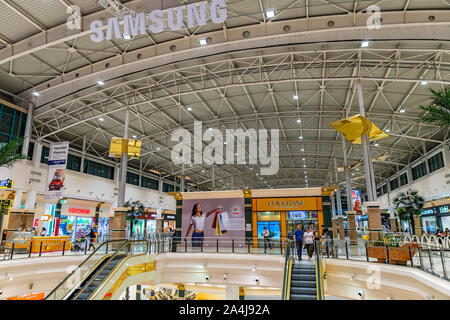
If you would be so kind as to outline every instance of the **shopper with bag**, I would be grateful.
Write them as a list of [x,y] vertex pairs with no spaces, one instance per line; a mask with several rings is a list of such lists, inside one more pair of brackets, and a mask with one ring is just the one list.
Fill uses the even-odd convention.
[[205,214],[203,214],[202,209],[199,203],[195,203],[193,207],[189,226],[185,238],[189,237],[191,230],[194,229],[192,236],[192,247],[202,247],[203,245],[204,235],[205,219],[218,210],[223,208],[220,205],[216,208],[211,210]]
[[300,224],[298,224],[297,227],[297,229],[295,230],[293,238],[294,238],[295,244],[297,250],[298,260],[302,260],[302,256],[303,238],[303,231]]

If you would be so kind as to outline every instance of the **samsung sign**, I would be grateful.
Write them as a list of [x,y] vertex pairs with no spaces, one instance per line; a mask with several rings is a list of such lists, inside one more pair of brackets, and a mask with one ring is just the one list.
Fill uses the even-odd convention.
[[[147,13],[137,13],[124,16],[122,20],[117,17],[109,18],[106,27],[106,36],[104,31],[105,25],[101,20],[96,20],[91,23],[90,28],[93,33],[90,38],[94,42],[102,42],[105,38],[108,40],[124,38],[128,38],[131,36],[143,35],[147,34],[147,30],[153,33],[160,33],[164,31],[178,31],[187,28],[191,28],[206,25],[209,19],[214,23],[222,23],[226,21],[227,17],[226,5],[225,0],[212,0],[209,4],[205,2],[172,8],[165,11],[157,9]],[[123,24],[123,33],[120,29],[121,24]],[[183,23],[186,18],[187,26]]]

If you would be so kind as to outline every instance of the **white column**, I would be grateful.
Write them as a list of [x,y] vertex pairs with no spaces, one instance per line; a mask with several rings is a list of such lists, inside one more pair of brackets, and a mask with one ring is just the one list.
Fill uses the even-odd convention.
[[335,172],[335,179],[337,187],[336,193],[337,211],[337,215],[341,215],[343,214],[342,209],[341,193],[339,185],[338,173],[337,168],[337,163],[336,158],[334,158]]
[[20,209],[22,199],[23,191],[22,189],[19,189],[15,191],[15,195],[14,200],[12,207],[14,209]]
[[[375,181],[374,171],[373,167],[371,151],[370,146],[370,139],[368,135],[361,135],[361,143],[363,150],[364,165],[365,169],[366,186],[368,197],[368,201],[376,201],[377,199]],[[360,80],[358,80],[357,83],[358,99],[359,103],[360,115],[366,118],[364,103],[362,87]]]
[[27,155],[28,153],[29,145],[32,134],[32,122],[33,116],[34,104],[30,103],[28,108],[26,124],[24,135],[24,140],[22,148],[22,155]]
[[[126,185],[127,169],[128,155],[129,154],[126,153],[122,154],[121,167],[120,189],[119,192],[119,207],[123,207],[125,203],[125,193]],[[127,109],[126,113],[125,118],[124,139],[128,139],[129,114],[129,112]]]
[[225,291],[225,300],[239,300],[239,286],[237,285],[227,285]]
[[80,171],[82,174],[84,171],[84,165],[86,149],[86,138],[87,140],[86,136],[83,136],[82,154],[81,160]]
[[212,185],[213,192],[215,189],[215,176],[214,167],[214,163],[211,168]]
[[[342,136],[343,150],[344,158],[345,178],[346,191],[347,205],[347,209],[348,211],[352,211],[352,205],[351,190],[350,171],[349,166],[348,168],[347,158],[346,141],[344,137],[345,136]],[[340,214],[342,215],[343,214],[342,209],[341,210]]]
[[39,170],[40,166],[40,162],[42,153],[42,145],[40,140],[36,140],[33,152],[33,157],[32,161],[33,165],[33,168],[30,175],[30,188],[28,191],[27,197],[25,205],[25,209],[33,211],[35,207],[37,189],[39,184],[42,180],[47,178],[46,176],[41,174]]

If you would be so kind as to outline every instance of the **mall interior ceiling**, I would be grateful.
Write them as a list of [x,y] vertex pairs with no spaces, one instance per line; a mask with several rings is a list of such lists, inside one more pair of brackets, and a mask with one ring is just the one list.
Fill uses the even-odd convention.
[[[344,152],[341,135],[327,124],[359,113],[357,83],[361,81],[367,117],[391,137],[372,143],[372,156],[381,160],[374,163],[377,184],[434,148],[448,142],[449,131],[416,121],[425,113],[418,107],[431,101],[430,88],[440,90],[450,85],[449,25],[450,5],[447,0],[226,0],[227,18],[225,22],[154,34],[150,32],[125,39],[111,39],[96,43],[90,39],[89,22],[95,19],[107,19],[113,16],[100,2],[118,2],[131,10],[148,12],[151,1],[33,0],[5,0],[0,3],[0,89],[15,94],[14,103],[25,107],[34,102],[32,139],[45,142],[70,141],[71,150],[81,151],[85,140],[85,151],[93,157],[115,162],[108,156],[110,137],[122,137],[124,130],[126,109],[129,113],[129,136],[143,140],[141,157],[130,161],[128,166],[172,177],[180,176],[182,168],[171,161],[171,132],[180,127],[193,131],[194,121],[202,121],[203,128],[232,129],[280,129],[280,169],[276,175],[261,177],[259,164],[241,164],[205,165],[196,164],[186,166],[183,171],[200,191],[212,188],[212,173],[216,189],[257,188],[312,187],[335,184],[335,168],[343,166]],[[348,162],[353,166],[352,183],[364,190],[364,169],[361,145],[347,143]],[[358,20],[373,4],[381,9],[381,29],[370,29]],[[72,5],[79,8],[83,23],[80,30],[68,30],[65,23],[73,13]],[[167,7],[183,5],[185,1],[163,1]]]

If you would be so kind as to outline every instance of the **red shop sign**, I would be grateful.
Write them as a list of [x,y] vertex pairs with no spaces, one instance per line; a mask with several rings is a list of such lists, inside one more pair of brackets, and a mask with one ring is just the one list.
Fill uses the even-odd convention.
[[72,208],[69,208],[69,213],[80,214],[90,214],[91,210],[89,209]]

